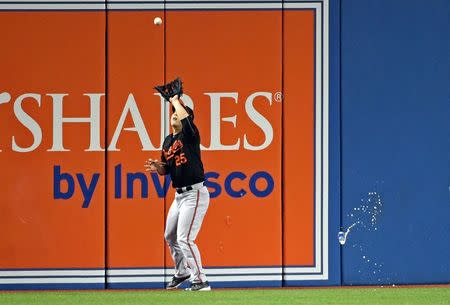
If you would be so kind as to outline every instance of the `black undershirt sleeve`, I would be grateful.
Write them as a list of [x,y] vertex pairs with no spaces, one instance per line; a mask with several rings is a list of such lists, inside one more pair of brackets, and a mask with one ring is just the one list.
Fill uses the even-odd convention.
[[198,139],[199,137],[198,129],[197,128],[193,122],[190,116],[187,117],[181,120],[182,126],[182,131],[184,135],[192,139]]

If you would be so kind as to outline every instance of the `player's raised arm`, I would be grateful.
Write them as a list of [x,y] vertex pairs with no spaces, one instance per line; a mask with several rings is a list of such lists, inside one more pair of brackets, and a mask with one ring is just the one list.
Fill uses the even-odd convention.
[[178,95],[173,96],[175,97],[170,98],[170,101],[172,105],[175,109],[175,111],[180,121],[185,118],[189,116],[189,114],[181,103],[178,97]]
[[198,134],[198,130],[193,121],[194,119],[194,114],[192,109],[186,106],[182,105],[179,99],[178,99],[176,95],[174,98],[171,98],[173,108],[175,108],[175,111],[178,118],[182,125],[182,132],[186,135],[191,138],[194,138],[198,140],[199,136]]

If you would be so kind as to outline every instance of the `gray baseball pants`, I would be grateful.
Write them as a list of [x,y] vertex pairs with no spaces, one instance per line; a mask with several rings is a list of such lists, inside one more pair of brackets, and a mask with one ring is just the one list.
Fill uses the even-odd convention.
[[192,282],[203,282],[208,281],[203,270],[200,253],[196,244],[195,240],[198,234],[209,205],[210,196],[207,188],[201,183],[191,186],[195,189],[178,194],[177,192],[168,213],[167,218],[165,232],[165,240],[167,241],[175,266],[175,276],[180,277],[192,274]]

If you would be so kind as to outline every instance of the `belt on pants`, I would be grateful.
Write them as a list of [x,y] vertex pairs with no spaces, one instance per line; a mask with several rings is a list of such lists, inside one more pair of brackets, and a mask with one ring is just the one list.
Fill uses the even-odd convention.
[[179,188],[176,188],[176,192],[179,194],[181,194],[188,191],[193,190],[197,190],[203,187],[204,183],[203,181],[199,183],[197,183],[192,185]]

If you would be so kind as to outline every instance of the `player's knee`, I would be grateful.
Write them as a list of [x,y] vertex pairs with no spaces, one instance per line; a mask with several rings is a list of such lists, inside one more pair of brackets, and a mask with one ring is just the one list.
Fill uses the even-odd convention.
[[166,241],[168,244],[172,244],[176,242],[177,240],[177,236],[174,234],[169,233],[171,232],[165,232],[164,237]]
[[180,245],[184,245],[187,246],[188,244],[188,240],[186,236],[179,236],[177,237],[177,241]]

